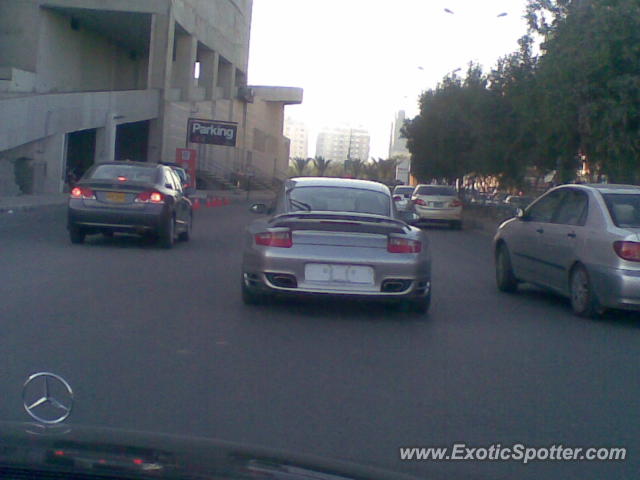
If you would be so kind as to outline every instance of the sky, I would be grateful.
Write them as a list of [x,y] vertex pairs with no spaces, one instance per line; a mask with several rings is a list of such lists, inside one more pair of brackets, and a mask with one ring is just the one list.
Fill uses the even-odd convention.
[[371,157],[387,158],[391,126],[396,111],[404,109],[411,118],[418,113],[417,99],[422,91],[434,87],[448,73],[458,69],[466,70],[469,61],[478,62],[489,71],[500,57],[518,49],[517,40],[526,33],[526,21],[522,18],[527,0],[254,0],[253,7],[248,79],[249,85],[271,85],[303,87],[305,99],[301,105],[287,106],[285,114],[305,122],[310,132],[308,156],[315,155],[315,137],[322,126],[349,125],[367,127],[371,136]]

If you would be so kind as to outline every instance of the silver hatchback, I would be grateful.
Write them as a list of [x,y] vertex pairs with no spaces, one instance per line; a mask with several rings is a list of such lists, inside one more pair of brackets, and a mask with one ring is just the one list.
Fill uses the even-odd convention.
[[547,288],[570,298],[573,311],[578,315],[588,317],[599,316],[606,308],[640,310],[640,187],[623,185],[562,185],[547,192],[514,218],[505,222],[499,227],[494,240],[497,287],[502,291],[515,292],[519,282],[527,282]]
[[416,312],[427,313],[431,297],[431,261],[426,233],[398,219],[388,187],[376,182],[346,179],[309,177],[288,179],[271,209],[260,203],[252,206],[253,212],[270,214],[255,221],[247,228],[242,266],[242,296],[245,303],[255,303],[272,294],[337,296],[407,302]]

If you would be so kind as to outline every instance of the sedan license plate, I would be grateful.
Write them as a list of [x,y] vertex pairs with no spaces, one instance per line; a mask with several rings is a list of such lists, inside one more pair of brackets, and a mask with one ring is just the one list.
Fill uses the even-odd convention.
[[364,266],[325,264],[307,264],[305,267],[305,279],[311,282],[332,283],[336,283],[360,285],[374,285],[374,272],[372,267]]
[[126,195],[125,193],[117,192],[106,192],[106,198],[109,202],[118,203],[124,203],[126,200]]
[[430,202],[430,206],[436,208],[443,208],[444,204],[444,202]]

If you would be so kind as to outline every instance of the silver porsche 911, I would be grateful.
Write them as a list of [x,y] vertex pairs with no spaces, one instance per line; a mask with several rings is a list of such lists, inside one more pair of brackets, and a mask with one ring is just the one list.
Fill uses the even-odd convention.
[[273,205],[255,204],[250,208],[254,213],[267,214],[254,222],[247,228],[242,268],[242,296],[245,303],[257,303],[272,294],[346,296],[404,302],[417,312],[427,313],[431,297],[431,263],[428,241],[425,233],[399,219],[389,189],[380,183],[361,180],[305,177],[287,180]]

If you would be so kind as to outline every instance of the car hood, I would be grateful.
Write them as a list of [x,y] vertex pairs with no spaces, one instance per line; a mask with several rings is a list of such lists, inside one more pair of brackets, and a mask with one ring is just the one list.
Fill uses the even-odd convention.
[[296,455],[278,451],[209,439],[99,428],[81,427],[65,424],[49,427],[33,423],[0,423],[0,472],[14,478],[32,477],[35,470],[45,478],[68,478],[69,474],[82,479],[108,478],[209,479],[268,479],[307,480],[388,479],[409,480],[413,477],[347,463],[332,461],[313,456]]

